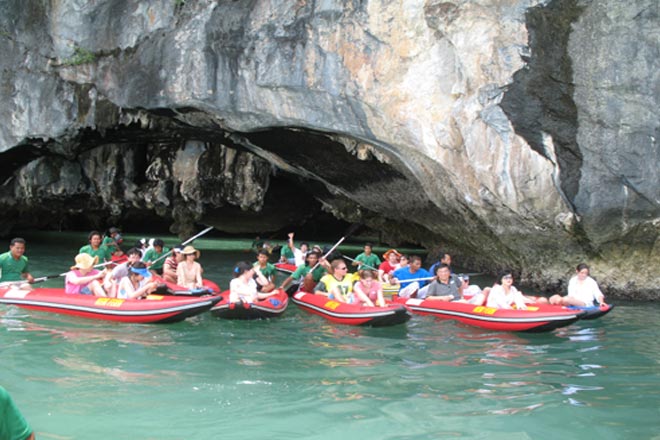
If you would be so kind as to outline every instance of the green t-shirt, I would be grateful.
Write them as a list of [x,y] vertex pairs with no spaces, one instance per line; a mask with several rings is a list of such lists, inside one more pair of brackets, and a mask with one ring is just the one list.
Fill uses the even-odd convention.
[[[261,273],[266,277],[266,278],[271,279],[271,277],[274,277],[277,272],[277,271],[276,267],[272,264],[270,263],[266,263],[266,268],[264,269],[260,268]],[[255,268],[259,266],[259,262],[255,262],[253,265]]]
[[[296,269],[291,276],[293,279],[298,280],[304,278],[310,271],[311,267],[306,265],[299,265]],[[319,282],[322,277],[326,274],[326,269],[319,265],[312,272],[312,277],[315,282]]]
[[287,260],[290,259],[294,259],[295,257],[294,253],[291,248],[287,245],[286,245],[282,247],[281,252],[281,256],[284,256]]
[[0,386],[0,439],[15,440],[25,440],[32,432],[32,430],[23,416],[15,405],[10,395],[4,388]]
[[93,257],[98,256],[99,262],[111,261],[112,254],[108,247],[102,245],[96,250],[92,249],[91,245],[86,245],[80,248],[79,253],[85,253],[90,255]]
[[[381,262],[379,258],[373,253],[368,256],[364,253],[362,253],[356,256],[355,260],[364,263],[358,266],[358,270],[368,269],[371,270],[377,270]],[[367,268],[365,265],[371,266]]]
[[28,267],[28,258],[23,255],[17,260],[13,258],[10,251],[9,251],[0,255],[0,269],[1,271],[0,282],[11,281],[19,281],[23,280],[21,274],[29,272]]
[[118,246],[115,241],[115,239],[109,236],[105,236],[107,237],[104,237],[101,245],[109,248],[111,253],[115,248],[119,247]]
[[149,262],[154,261],[158,259],[161,258],[157,263],[153,264],[148,268],[155,270],[159,270],[162,269],[166,258],[162,258],[161,257],[169,252],[169,248],[163,246],[162,252],[158,253],[155,248],[151,248],[146,251],[144,256],[142,260],[145,262]]

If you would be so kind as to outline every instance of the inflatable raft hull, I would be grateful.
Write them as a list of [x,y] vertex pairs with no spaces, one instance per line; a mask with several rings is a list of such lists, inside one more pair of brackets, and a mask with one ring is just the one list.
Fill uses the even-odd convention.
[[411,315],[405,307],[400,305],[392,304],[385,307],[369,307],[358,305],[342,303],[332,300],[325,296],[308,293],[300,291],[292,296],[292,301],[305,311],[321,316],[334,323],[349,325],[379,327],[396,325],[404,323],[410,319]]
[[289,275],[293,273],[296,270],[297,266],[293,264],[287,263],[276,263],[275,266],[277,270],[281,272]]
[[209,295],[201,297],[192,297],[157,295],[150,295],[144,300],[132,300],[113,298],[96,297],[89,295],[66,294],[63,289],[51,288],[38,288],[31,291],[25,291],[13,289],[0,289],[0,303],[16,306],[32,310],[69,315],[83,318],[130,323],[168,323],[177,322],[210,310],[221,298],[216,295]]
[[200,296],[210,294],[220,294],[220,287],[214,282],[207,279],[202,280],[203,287],[199,289],[191,289],[166,281],[161,277],[157,275],[153,275],[152,278],[159,286],[156,293],[168,294],[167,293],[176,295],[189,296]]
[[602,306],[584,307],[580,307],[570,306],[566,308],[573,310],[585,312],[580,316],[580,320],[590,320],[597,319],[605,315],[611,311],[615,307],[609,304],[605,304]]
[[525,332],[546,332],[572,324],[579,319],[584,312],[576,310],[570,310],[562,307],[545,305],[529,305],[527,310],[515,310],[499,309],[472,304],[418,299],[402,298],[395,295],[392,299],[392,303],[404,305],[415,314],[435,316],[439,318],[456,320],[469,325],[491,330]]
[[282,316],[288,306],[289,298],[285,291],[279,290],[278,294],[254,303],[229,303],[229,290],[222,293],[223,299],[220,301],[211,309],[211,313],[218,318],[238,320],[249,320],[273,318]]

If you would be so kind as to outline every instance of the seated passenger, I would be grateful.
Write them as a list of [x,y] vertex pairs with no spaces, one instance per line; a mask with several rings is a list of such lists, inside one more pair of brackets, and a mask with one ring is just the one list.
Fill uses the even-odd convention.
[[384,308],[385,304],[381,283],[375,280],[374,272],[370,270],[362,270],[360,273],[360,280],[353,285],[353,293],[357,300],[363,304],[369,306],[374,306],[374,304]]
[[142,261],[146,263],[147,266],[152,273],[156,275],[163,275],[163,268],[165,257],[165,255],[169,253],[169,248],[165,247],[164,241],[160,239],[155,239],[153,242],[153,246],[146,251],[142,259]]
[[594,279],[590,277],[590,269],[587,264],[582,263],[577,266],[575,275],[569,280],[568,287],[568,296],[562,297],[559,295],[555,295],[550,298],[550,304],[569,306],[590,307],[594,306],[596,301],[600,305],[604,305],[604,296]]
[[177,265],[177,285],[190,289],[198,289],[203,287],[202,272],[201,265],[196,260],[201,253],[192,246],[188,245],[181,252],[185,259]]
[[505,269],[498,277],[496,284],[492,288],[488,296],[486,305],[487,307],[507,309],[514,309],[513,305],[517,309],[524,310],[527,308],[525,304],[525,299],[522,293],[513,286],[513,275],[511,271]]
[[289,239],[287,244],[289,248],[293,253],[294,257],[294,264],[297,266],[304,264],[306,256],[309,251],[309,246],[307,242],[302,242],[300,248],[296,248],[294,244],[294,233],[289,233],[288,235]]
[[11,285],[15,284],[28,289],[31,287],[21,281],[25,280],[28,284],[34,282],[33,276],[29,273],[28,264],[28,258],[24,255],[26,244],[25,239],[16,237],[10,241],[9,251],[0,255],[0,283]]
[[365,270],[377,270],[381,262],[377,255],[373,254],[372,251],[373,247],[371,243],[366,243],[364,246],[364,252],[358,254],[352,262],[352,266],[358,266],[358,271]]
[[391,275],[394,271],[400,268],[399,261],[401,254],[395,249],[390,249],[383,254],[384,261],[378,266],[378,281],[386,283],[390,283]]
[[301,287],[303,287],[302,280],[309,280],[304,291],[311,293],[320,280],[327,272],[326,268],[321,264],[317,265],[318,261],[321,256],[320,252],[316,251],[312,251],[308,253],[304,264],[298,266],[294,272],[281,283],[280,289],[285,289],[295,280],[301,283]]
[[257,254],[257,261],[252,265],[257,269],[258,269],[268,282],[264,285],[257,283],[257,289],[262,292],[267,293],[271,292],[275,289],[274,278],[276,274],[277,270],[275,266],[268,262],[269,258],[269,253],[264,249],[260,249]]
[[177,282],[177,270],[178,264],[182,262],[184,258],[182,252],[183,248],[179,246],[172,248],[172,253],[165,261],[163,265],[163,279],[168,282],[176,284]]
[[280,262],[282,263],[295,264],[295,254],[292,248],[291,244],[293,243],[292,239],[293,233],[288,234],[289,239],[285,245],[281,246],[280,253]]
[[108,272],[107,273],[104,279],[103,284],[104,289],[109,297],[116,297],[118,285],[123,278],[128,276],[130,267],[140,261],[141,254],[138,248],[131,248],[125,253],[126,261],[118,265]]
[[112,255],[110,249],[106,246],[102,244],[102,237],[100,232],[96,231],[91,231],[88,237],[88,245],[82,246],[79,250],[79,254],[88,254],[93,257],[98,257],[98,261],[107,262],[111,261]]
[[270,283],[263,275],[258,268],[247,262],[242,261],[237,264],[233,271],[233,278],[230,283],[230,291],[229,302],[233,303],[241,301],[245,303],[250,303],[270,297],[278,293],[277,291],[269,293],[258,292],[258,284],[264,285]]
[[99,280],[103,278],[106,274],[106,270],[100,271],[93,267],[98,262],[98,258],[85,253],[80,253],[75,258],[75,265],[71,267],[71,271],[66,274],[65,279],[65,293],[70,294],[74,294],[93,295],[103,297],[107,296]]
[[131,266],[128,270],[128,275],[120,280],[117,290],[117,298],[128,299],[138,299],[145,298],[156,290],[157,285],[151,278],[151,274],[144,262],[138,261]]
[[316,287],[314,293],[327,296],[331,299],[345,303],[351,302],[348,296],[352,291],[352,277],[347,276],[347,267],[346,262],[342,259],[336,259],[331,262],[331,272],[322,277]]
[[109,227],[107,235],[103,239],[101,245],[107,247],[112,253],[120,246],[123,241],[123,239],[120,233],[121,231],[116,227]]
[[[396,284],[400,284],[399,296],[405,298],[413,297],[418,294],[418,291],[424,288],[428,280],[433,278],[430,273],[421,267],[422,264],[421,257],[416,255],[412,255],[408,266],[396,270],[392,275],[392,279],[391,283]],[[420,294],[424,297],[424,291]],[[414,281],[405,281],[407,280],[416,280]]]
[[484,296],[478,286],[469,286],[477,289],[468,301],[464,296],[465,288],[468,287],[469,277],[462,278],[451,273],[450,268],[446,263],[441,263],[436,269],[436,279],[429,284],[428,289],[424,292],[427,300],[434,300],[464,303],[479,305],[483,304]]
[[447,301],[457,301],[462,299],[462,286],[463,282],[455,275],[451,274],[450,268],[446,263],[442,263],[438,265],[437,264],[435,273],[436,279],[429,283],[428,290],[427,288],[421,296],[418,292],[418,298],[425,298],[430,300]]

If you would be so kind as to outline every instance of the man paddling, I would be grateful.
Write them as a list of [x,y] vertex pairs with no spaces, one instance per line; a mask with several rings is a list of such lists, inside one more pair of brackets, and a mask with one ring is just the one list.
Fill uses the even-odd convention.
[[[409,266],[398,269],[393,273],[391,283],[396,284],[401,283],[401,288],[398,294],[401,297],[412,297],[421,289],[426,285],[426,281],[430,280],[432,277],[430,273],[421,267],[422,264],[421,257],[413,254],[410,258]],[[407,282],[405,280],[417,280]],[[422,291],[422,296],[425,294]]]
[[112,256],[111,252],[108,247],[102,244],[102,237],[100,232],[96,231],[91,231],[88,237],[88,245],[82,246],[79,251],[79,254],[87,254],[93,257],[98,257],[98,261],[107,262],[111,261]]
[[361,271],[366,269],[370,269],[372,270],[378,268],[380,264],[380,259],[376,255],[372,253],[373,247],[371,243],[366,243],[364,246],[364,252],[357,255],[353,261],[352,259],[352,266],[359,266],[357,271]]
[[0,255],[0,268],[1,272],[0,277],[0,283],[7,282],[13,282],[25,280],[29,283],[35,282],[33,276],[29,273],[28,266],[28,258],[24,255],[26,246],[25,239],[16,237],[10,241],[9,251]]

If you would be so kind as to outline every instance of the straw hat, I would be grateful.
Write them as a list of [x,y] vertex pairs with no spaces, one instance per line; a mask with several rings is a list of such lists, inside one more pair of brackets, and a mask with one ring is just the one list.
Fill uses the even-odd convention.
[[192,246],[189,245],[184,247],[181,253],[184,255],[196,254],[196,256],[198,259],[200,255],[200,251],[197,250]]
[[389,249],[383,254],[383,258],[388,261],[390,254],[396,254],[396,255],[399,259],[401,256],[401,254],[395,249]]
[[92,257],[91,255],[84,253],[80,253],[75,258],[75,265],[71,267],[71,270],[78,269],[90,269],[98,263],[98,256]]

